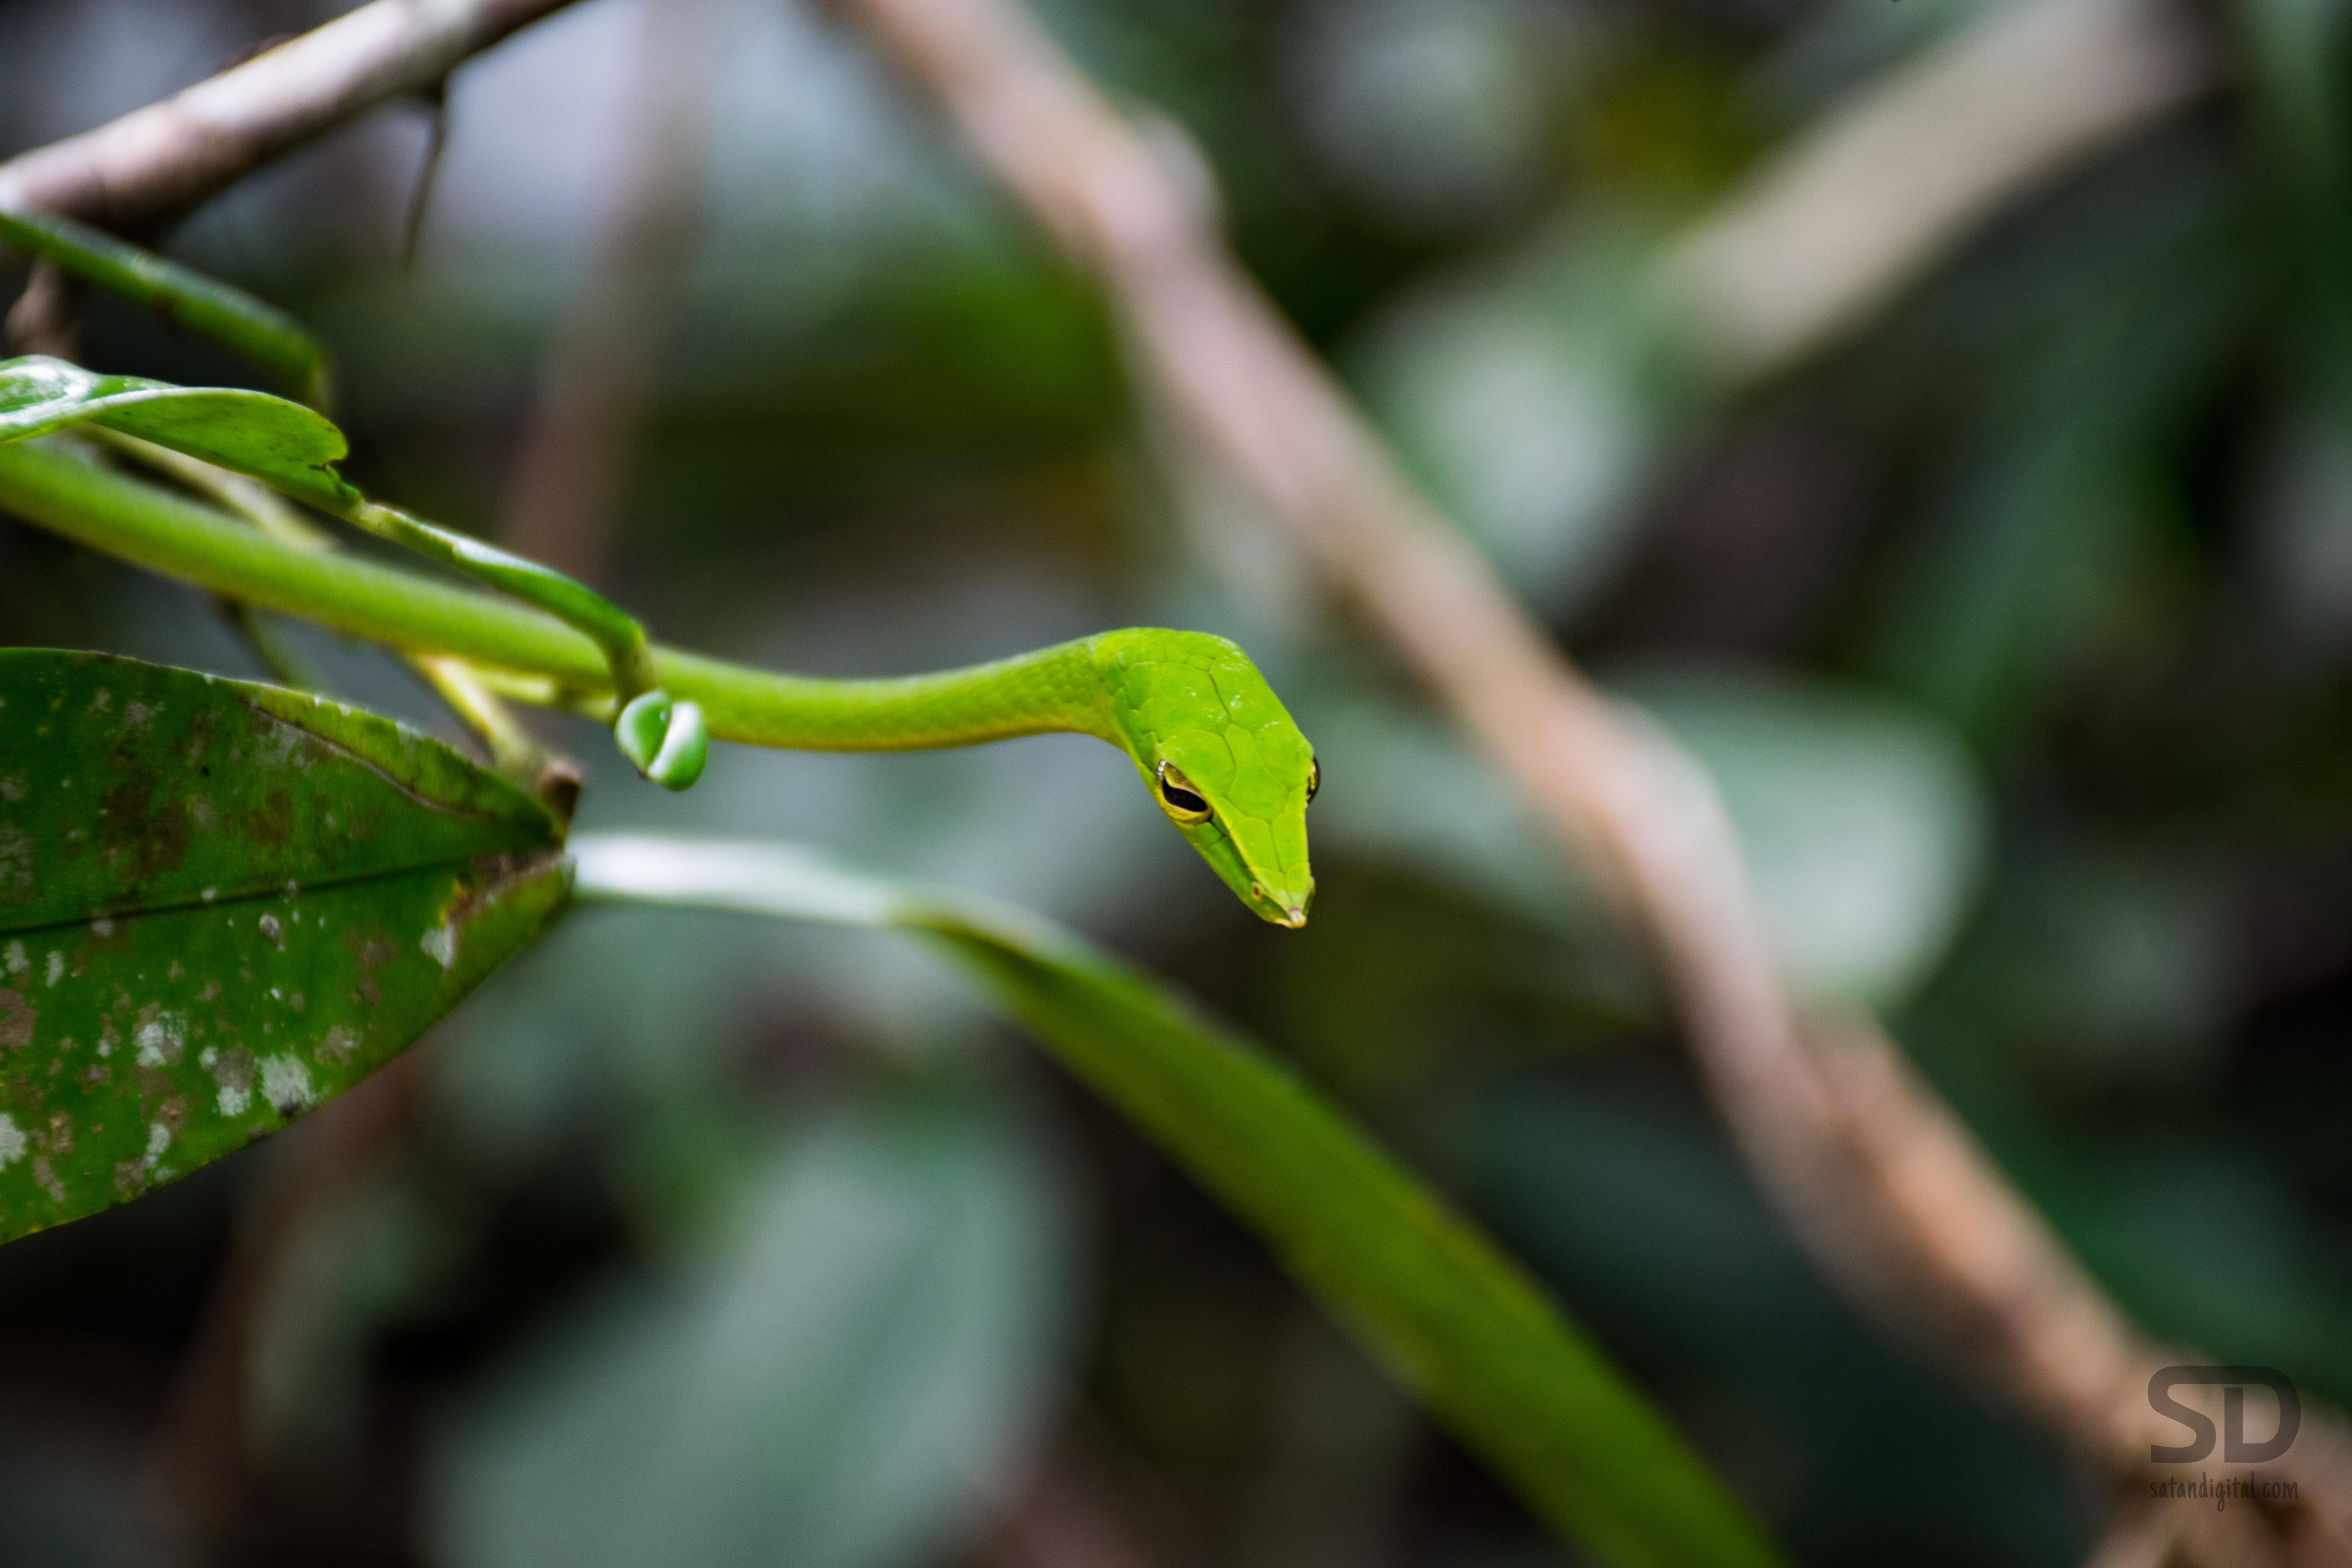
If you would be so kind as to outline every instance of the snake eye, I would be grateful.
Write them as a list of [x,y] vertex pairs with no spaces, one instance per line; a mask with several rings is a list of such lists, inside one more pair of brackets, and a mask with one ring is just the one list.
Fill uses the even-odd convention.
[[1306,802],[1311,804],[1319,791],[1321,777],[1319,763],[1319,759],[1310,756],[1310,768],[1306,789]]
[[1160,795],[1165,810],[1172,819],[1181,824],[1191,825],[1207,821],[1213,814],[1208,801],[1194,789],[1186,776],[1171,763],[1163,761],[1157,767],[1157,779]]

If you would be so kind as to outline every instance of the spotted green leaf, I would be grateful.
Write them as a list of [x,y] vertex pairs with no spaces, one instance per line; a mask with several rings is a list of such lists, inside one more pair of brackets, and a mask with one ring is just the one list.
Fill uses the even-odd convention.
[[106,426],[252,476],[296,497],[336,511],[355,498],[332,469],[349,452],[341,430],[319,412],[282,398],[243,389],[184,387],[138,377],[100,374],[46,355],[0,361],[0,443],[21,440],[89,422]]
[[405,1047],[535,934],[566,900],[570,882],[557,824],[535,799],[438,743],[383,718],[296,693],[95,654],[0,649],[0,1241],[98,1211],[235,1151],[354,1084]]

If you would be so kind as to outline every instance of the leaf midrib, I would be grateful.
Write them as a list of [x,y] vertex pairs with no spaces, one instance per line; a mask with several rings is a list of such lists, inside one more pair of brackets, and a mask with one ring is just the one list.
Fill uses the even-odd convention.
[[[486,849],[471,855],[425,858],[403,865],[310,880],[296,880],[289,894],[285,884],[218,894],[207,900],[200,895],[178,900],[100,909],[63,919],[26,925],[0,924],[0,935],[20,937],[34,932],[87,926],[99,921],[130,920],[195,910],[223,910],[403,878],[436,868],[469,867],[478,860],[518,853],[510,849]],[[543,859],[561,852],[562,845],[550,842],[534,859]]]

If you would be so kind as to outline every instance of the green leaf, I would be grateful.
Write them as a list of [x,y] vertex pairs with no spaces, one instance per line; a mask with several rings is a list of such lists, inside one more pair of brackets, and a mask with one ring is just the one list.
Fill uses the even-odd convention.
[[1126,1113],[1266,1239],[1308,1288],[1555,1526],[1621,1565],[1767,1564],[1780,1561],[1772,1546],[1701,1462],[1521,1271],[1313,1092],[1257,1050],[1142,973],[1033,915],[961,893],[879,882],[790,847],[680,842],[614,837],[575,841],[583,895],[917,931],[941,944],[1073,1071]]
[[282,398],[243,389],[183,387],[137,377],[100,374],[46,355],[0,361],[0,443],[21,440],[85,423],[95,423],[260,479],[289,494],[335,510],[355,498],[332,469],[349,452],[341,429],[317,411]]
[[432,1489],[436,1560],[464,1568],[631,1568],[652,1563],[888,1568],[928,1559],[982,1507],[1024,1440],[1054,1369],[1067,1273],[1055,1236],[1052,1187],[1012,1131],[945,1103],[835,1117],[776,1152],[748,1185],[732,1235],[709,1256],[607,1296],[473,1402],[439,1448]]
[[540,931],[569,891],[559,826],[539,802],[436,742],[383,719],[306,696],[106,655],[0,649],[0,1241],[106,1208],[236,1150],[354,1084],[411,1042]]

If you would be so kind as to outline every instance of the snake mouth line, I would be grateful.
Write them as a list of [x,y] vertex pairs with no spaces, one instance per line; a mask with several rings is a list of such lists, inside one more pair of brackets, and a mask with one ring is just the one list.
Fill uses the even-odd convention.
[[1290,930],[1302,929],[1307,922],[1307,909],[1303,906],[1284,906],[1276,904],[1267,897],[1262,883],[1252,882],[1249,891],[1253,903],[1262,906],[1271,905],[1281,911],[1278,915],[1265,916],[1270,921]]

